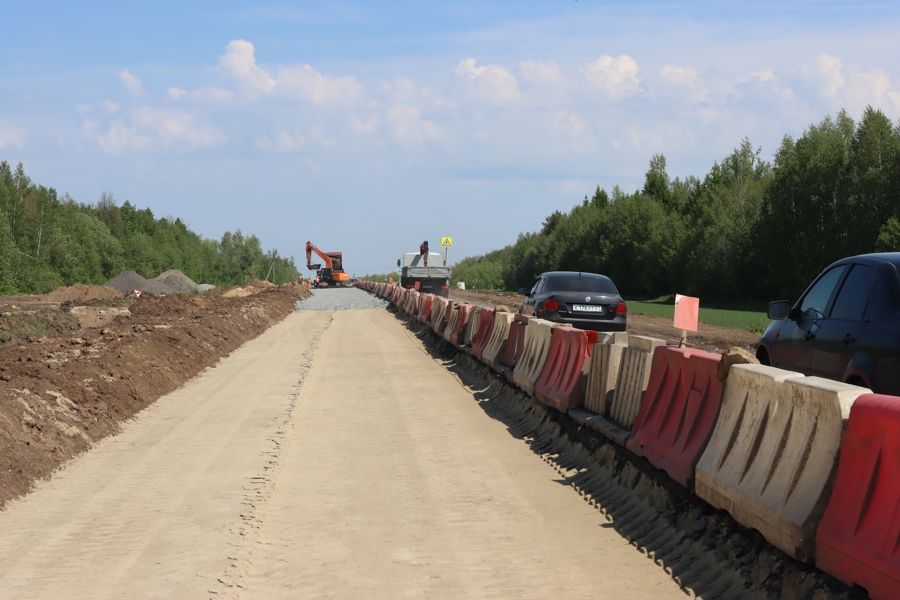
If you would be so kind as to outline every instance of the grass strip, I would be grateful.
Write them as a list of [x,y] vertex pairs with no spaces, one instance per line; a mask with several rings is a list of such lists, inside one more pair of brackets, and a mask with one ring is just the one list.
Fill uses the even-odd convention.
[[[699,312],[699,322],[706,324],[726,328],[742,330],[757,334],[761,334],[770,321],[767,317],[765,312],[728,310],[722,309],[705,308],[701,306]],[[651,316],[669,319],[674,319],[674,304],[664,304],[645,302],[627,301],[629,313],[640,313]]]

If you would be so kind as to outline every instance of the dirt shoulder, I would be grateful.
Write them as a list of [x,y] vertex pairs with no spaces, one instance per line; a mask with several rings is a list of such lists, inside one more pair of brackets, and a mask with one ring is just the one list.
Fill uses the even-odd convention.
[[89,448],[91,444],[118,430],[121,423],[173,390],[294,311],[294,303],[309,293],[295,285],[259,290],[245,297],[171,295],[130,299],[114,295],[107,297],[82,290],[67,294],[59,290],[45,296],[0,297],[0,463],[0,506],[29,490],[35,481],[47,477],[67,460]]
[[[689,332],[687,345],[709,351],[721,352],[731,347],[740,347],[753,352],[759,336],[749,332],[701,324],[697,333]],[[666,340],[669,343],[677,343],[680,338],[680,330],[676,330],[669,319],[653,317],[639,313],[629,313],[628,318],[628,333],[635,335],[647,336]],[[505,306],[515,313],[525,297],[511,292],[491,292],[471,290],[450,290],[450,297],[454,300],[484,306]]]

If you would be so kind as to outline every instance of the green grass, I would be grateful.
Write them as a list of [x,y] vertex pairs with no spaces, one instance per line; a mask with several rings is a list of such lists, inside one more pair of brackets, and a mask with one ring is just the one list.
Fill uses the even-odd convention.
[[[754,333],[761,334],[769,322],[765,312],[711,308],[705,308],[701,305],[699,312],[699,322],[706,324],[720,327],[743,330]],[[665,318],[670,320],[674,319],[674,298],[670,303],[643,302],[631,301],[627,302],[629,313],[641,313],[650,316]]]

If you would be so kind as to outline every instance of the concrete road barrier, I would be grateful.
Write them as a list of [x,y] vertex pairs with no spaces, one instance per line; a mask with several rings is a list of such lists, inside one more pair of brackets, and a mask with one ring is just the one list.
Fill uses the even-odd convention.
[[460,303],[454,302],[449,303],[450,310],[446,325],[441,335],[444,339],[444,340],[449,342],[458,320]]
[[583,330],[566,326],[559,326],[551,329],[551,343],[543,369],[534,386],[534,395],[541,402],[564,412],[582,404],[584,396],[582,382],[583,368],[588,352],[588,339]]
[[522,355],[513,372],[513,382],[521,389],[530,395],[534,397],[534,385],[542,371],[548,355],[552,336],[552,328],[556,325],[549,321],[535,318],[530,321],[528,326]]
[[419,315],[418,319],[421,323],[426,324],[429,322],[432,308],[434,304],[435,295],[430,294],[423,294],[421,298],[423,304],[419,311]]
[[433,331],[439,335],[441,335],[446,325],[447,311],[450,301],[439,296],[435,296],[432,306],[431,317],[431,326]]
[[477,335],[473,341],[471,348],[471,354],[480,360],[483,352],[489,341],[493,332],[495,313],[494,308],[483,308],[481,312],[481,316]]
[[524,349],[525,335],[528,322],[534,317],[515,313],[513,320],[510,325],[509,339],[504,352],[494,364],[494,369],[503,374],[508,380],[512,380],[512,373]]
[[900,598],[900,476],[900,397],[866,394],[859,397],[851,408],[846,432],[843,437],[839,466],[833,492],[823,519],[817,531],[816,563],[818,567],[849,585],[858,585],[866,589],[873,600],[892,600]]
[[670,346],[660,346],[655,349],[648,386],[626,447],[637,455],[646,457],[651,464],[666,471],[672,479],[690,489],[693,482],[696,465],[707,445],[717,421],[722,400],[723,385],[716,376],[722,355],[700,350]]
[[598,343],[593,345],[589,368],[588,381],[585,397],[585,408],[595,413],[608,414],[607,406],[611,405],[621,362],[622,351],[627,346],[628,334],[624,332],[617,332],[612,334],[604,334]]
[[505,351],[508,342],[510,326],[514,318],[514,314],[507,312],[495,312],[494,317],[494,324],[492,334],[482,353],[481,360],[489,366],[493,367],[497,360]]
[[472,313],[467,324],[463,338],[463,345],[471,348],[476,337],[477,337],[483,311],[490,310],[484,307],[476,307]]
[[449,340],[453,345],[457,346],[461,345],[465,330],[469,320],[476,307],[470,304],[463,304],[458,306],[457,320],[456,324],[452,332]]
[[828,501],[844,428],[853,402],[868,389],[760,365],[734,365],[727,380],[720,414],[711,439],[696,468],[695,494],[715,507],[726,510],[742,525],[759,531],[770,543],[796,559],[814,563],[816,531]]

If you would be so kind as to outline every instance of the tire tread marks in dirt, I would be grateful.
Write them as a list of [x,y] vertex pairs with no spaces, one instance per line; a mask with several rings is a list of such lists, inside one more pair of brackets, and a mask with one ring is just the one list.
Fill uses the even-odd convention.
[[251,478],[245,487],[247,492],[243,503],[247,509],[241,514],[242,524],[236,532],[238,540],[228,557],[230,564],[226,571],[218,580],[219,586],[209,590],[210,598],[236,600],[242,597],[244,590],[243,580],[247,575],[248,567],[253,564],[256,547],[259,543],[259,535],[266,520],[267,504],[278,484],[283,465],[283,458],[295,435],[296,424],[294,415],[303,398],[304,384],[312,365],[321,340],[327,333],[333,322],[333,315],[329,315],[322,330],[313,338],[312,342],[303,354],[303,362],[298,366],[299,377],[291,396],[289,408],[283,415],[275,432],[270,439],[273,448],[267,452],[268,459],[262,471]]

